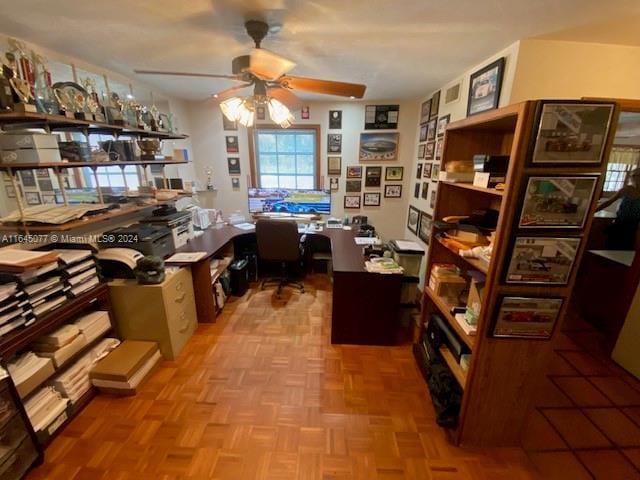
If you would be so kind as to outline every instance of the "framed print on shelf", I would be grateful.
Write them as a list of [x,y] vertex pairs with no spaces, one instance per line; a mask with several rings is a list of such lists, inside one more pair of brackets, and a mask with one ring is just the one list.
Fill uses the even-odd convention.
[[380,193],[378,192],[365,192],[363,195],[363,206],[380,206]]
[[228,168],[228,173],[231,175],[237,175],[241,174],[240,161],[241,160],[237,157],[229,157],[227,158]]
[[447,115],[439,118],[437,124],[436,132],[436,136],[439,137],[444,136],[446,129],[446,127],[450,121],[450,119],[451,115],[449,114]]
[[397,160],[398,150],[399,132],[378,132],[376,133],[361,133],[360,137],[359,154],[359,161],[392,161]]
[[385,184],[384,191],[384,197],[387,198],[401,198],[402,194],[402,184]]
[[431,232],[433,224],[432,216],[420,210],[419,222],[418,227],[418,237],[429,246],[430,240]]
[[342,138],[342,134],[330,133],[328,136],[328,146],[327,151],[331,154],[341,153]]
[[360,180],[346,180],[346,185],[345,190],[348,194],[349,193],[361,192],[362,188],[362,181]]
[[428,123],[427,123],[420,124],[419,142],[423,142],[427,140],[428,128]]
[[419,144],[418,149],[417,159],[423,159],[425,156],[425,144]]
[[337,177],[331,177],[329,178],[330,182],[330,191],[334,192],[339,190],[339,178]]
[[430,116],[431,104],[432,100],[428,99],[421,104],[420,123],[423,124],[429,121]]
[[340,130],[342,127],[342,111],[340,110],[330,110],[329,113],[329,129],[334,130]]
[[414,198],[418,199],[420,196],[420,182],[416,182],[414,188]]
[[538,236],[538,237],[517,236],[512,247],[510,259],[504,281],[508,284],[530,284],[567,285],[581,240],[579,237],[559,238]]
[[491,336],[495,338],[513,338],[550,339],[555,326],[563,303],[563,298],[522,297],[512,296],[503,296],[498,302],[497,314],[490,332]]
[[425,159],[428,160],[434,160],[435,156],[435,141],[431,141],[426,144],[425,155]]
[[361,196],[359,195],[345,195],[344,198],[344,208],[347,209],[359,209],[361,205]]
[[403,180],[403,175],[404,167],[400,166],[387,166],[385,170],[385,181],[399,181]]
[[440,90],[438,90],[438,91],[434,93],[431,99],[431,103],[430,118],[438,117],[440,98]]
[[376,166],[371,167],[366,167],[365,180],[365,187],[379,187],[381,184],[382,171],[382,167]]
[[225,136],[226,152],[229,153],[239,153],[238,137],[236,136]]
[[408,216],[407,223],[407,229],[413,233],[417,235],[418,227],[419,215],[420,211],[416,208],[412,206],[409,206]]
[[571,228],[578,229],[583,227],[591,204],[598,177],[585,175],[586,176],[569,176],[529,177],[523,199],[518,227],[523,229],[538,228]]
[[422,175],[423,165],[423,163],[419,163],[417,164],[416,177],[417,179],[421,179]]
[[505,57],[501,58],[484,67],[471,75],[469,85],[467,108],[467,116],[498,108],[505,63]]
[[389,130],[397,129],[399,114],[399,105],[366,105],[365,110],[365,123],[364,130],[376,130],[380,129]]
[[329,156],[331,157],[327,157],[328,172],[328,175],[341,175],[341,156]]
[[562,165],[585,164],[600,165],[603,159],[606,139],[611,126],[615,105],[611,103],[587,103],[579,101],[572,102],[564,101],[542,101],[536,113],[537,134],[531,145],[528,157],[531,165]]
[[433,164],[429,163],[425,163],[423,170],[423,177],[429,179],[431,178]]
[[422,199],[428,199],[428,196],[429,182],[423,182],[422,185],[422,190],[421,195]]
[[362,178],[362,171],[363,167],[358,165],[356,166],[350,165],[352,166],[347,166],[347,172],[346,174],[347,178]]

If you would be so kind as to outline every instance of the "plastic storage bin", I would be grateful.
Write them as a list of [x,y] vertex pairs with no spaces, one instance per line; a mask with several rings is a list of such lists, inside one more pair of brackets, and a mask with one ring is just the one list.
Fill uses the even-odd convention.
[[242,296],[247,290],[249,285],[248,270],[248,261],[246,258],[232,262],[229,267],[231,291],[232,295],[237,296]]
[[396,240],[389,242],[393,252],[393,258],[404,270],[404,276],[418,277],[420,273],[420,269],[422,258],[426,252],[419,245],[415,244],[415,246],[410,249],[402,248],[402,242],[399,246]]

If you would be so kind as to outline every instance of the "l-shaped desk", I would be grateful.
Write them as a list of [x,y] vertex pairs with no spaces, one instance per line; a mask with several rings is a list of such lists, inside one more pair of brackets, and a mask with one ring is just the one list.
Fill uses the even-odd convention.
[[[333,344],[352,344],[389,345],[395,343],[395,333],[399,319],[400,299],[402,275],[370,273],[366,271],[362,247],[355,243],[355,230],[325,229],[320,232],[311,232],[306,235],[318,235],[329,239],[331,246],[333,270],[333,296],[332,307],[331,340]],[[234,240],[250,235],[255,236],[254,230],[248,232],[232,226],[224,226],[219,228],[210,228],[178,250],[178,252],[206,252],[206,256],[201,260],[191,265],[198,319],[202,323],[215,322],[216,313],[213,295],[210,260],[220,254]]]

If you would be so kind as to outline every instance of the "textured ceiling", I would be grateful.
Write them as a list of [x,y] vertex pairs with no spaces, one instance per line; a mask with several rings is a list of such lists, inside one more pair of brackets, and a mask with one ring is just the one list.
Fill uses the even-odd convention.
[[368,84],[366,99],[415,98],[454,78],[470,66],[519,39],[533,37],[639,45],[638,23],[640,8],[639,0],[608,0],[605,5],[601,0],[340,0],[146,0],[142,1],[50,0],[0,1],[0,32],[30,41],[140,80],[172,95],[190,99],[200,99],[234,84],[227,80],[190,79],[133,75],[134,68],[230,73],[232,57],[248,52],[253,44],[244,31],[243,22],[250,18],[261,18],[282,25],[280,32],[266,38],[262,46],[298,63],[292,74]]

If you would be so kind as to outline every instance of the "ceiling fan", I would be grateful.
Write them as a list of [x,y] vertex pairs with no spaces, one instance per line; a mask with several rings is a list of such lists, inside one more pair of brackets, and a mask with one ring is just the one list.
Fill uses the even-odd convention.
[[[308,78],[288,75],[286,74],[296,66],[296,63],[269,51],[261,48],[262,41],[269,32],[269,24],[258,20],[250,20],[245,23],[246,32],[254,41],[255,47],[250,54],[237,57],[232,60],[232,75],[146,70],[133,70],[139,74],[167,75],[232,79],[243,83],[212,95],[220,104],[220,108],[229,120],[237,121],[246,126],[250,126],[254,124],[256,106],[266,105],[272,120],[284,128],[290,126],[294,120],[290,110],[298,110],[302,105],[302,101],[291,91],[293,90],[355,98],[362,98],[366,89],[366,85]],[[237,96],[241,90],[253,86],[253,94],[245,97]]]

